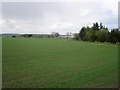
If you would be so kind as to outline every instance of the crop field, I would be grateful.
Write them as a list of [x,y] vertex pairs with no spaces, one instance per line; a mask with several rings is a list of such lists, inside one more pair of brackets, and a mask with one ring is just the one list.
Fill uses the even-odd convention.
[[98,43],[85,42],[81,41],[77,41],[70,39],[59,39],[37,38],[3,38],[2,45],[2,67],[3,71],[2,72],[2,82],[3,88],[114,88],[118,86],[118,47],[117,45]]

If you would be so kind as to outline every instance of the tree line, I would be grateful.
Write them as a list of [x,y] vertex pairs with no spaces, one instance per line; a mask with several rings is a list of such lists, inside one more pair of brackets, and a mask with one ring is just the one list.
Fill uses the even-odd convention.
[[93,23],[92,27],[86,26],[88,27],[82,27],[78,34],[75,34],[74,37],[75,40],[89,41],[93,42],[97,41],[98,42],[104,42],[119,43],[120,41],[120,32],[118,28],[112,29],[111,31],[101,23],[96,23],[98,22],[94,23]]

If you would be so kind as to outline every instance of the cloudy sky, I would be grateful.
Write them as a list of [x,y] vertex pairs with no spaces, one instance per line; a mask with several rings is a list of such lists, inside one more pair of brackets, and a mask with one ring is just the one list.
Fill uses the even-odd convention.
[[49,1],[43,2],[9,2],[5,1],[7,2],[4,2],[0,3],[0,12],[2,12],[2,19],[1,17],[0,20],[0,28],[2,28],[2,33],[44,33],[59,32],[60,34],[64,34],[68,32],[74,32],[72,33],[78,32],[82,26],[92,25],[92,23],[97,22],[101,22],[105,25],[108,26],[109,29],[116,28],[118,27],[118,1],[120,0],[101,0],[97,1],[89,2],[89,0],[85,0],[85,2],[75,2],[75,0],[64,2],[47,2]]

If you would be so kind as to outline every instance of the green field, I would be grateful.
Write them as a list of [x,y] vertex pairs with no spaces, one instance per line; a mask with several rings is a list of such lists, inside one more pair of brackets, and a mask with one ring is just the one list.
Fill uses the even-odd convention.
[[84,42],[80,41],[76,41],[68,39],[49,39],[45,38],[41,39],[37,38],[3,38],[2,49],[3,60],[2,58],[3,72],[2,71],[3,76],[3,88],[26,88],[24,87],[31,88],[100,88],[112,88],[117,87],[118,79],[118,49],[117,45],[111,45],[99,43]]

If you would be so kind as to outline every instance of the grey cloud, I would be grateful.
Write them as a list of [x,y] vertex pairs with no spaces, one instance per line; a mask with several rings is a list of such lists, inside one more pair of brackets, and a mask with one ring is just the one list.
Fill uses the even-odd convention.
[[[4,2],[2,5],[2,13],[4,20],[12,21],[11,20],[15,21],[15,23],[6,23],[5,28],[4,30],[9,32],[9,29],[14,29],[13,31],[20,33],[28,32],[29,33],[49,33],[53,31],[57,31],[61,33],[70,31],[71,32],[76,32],[81,28],[78,28],[84,25],[88,25],[97,21],[102,22],[110,26],[110,24],[113,28],[116,24],[117,26],[116,19],[117,19],[116,16],[114,16],[111,10],[107,8],[102,7],[102,4],[100,3],[89,3],[91,2],[85,3],[77,3],[59,2]],[[59,27],[60,24],[62,28]],[[56,27],[53,26],[56,25]],[[72,25],[67,25],[70,24]],[[50,28],[53,27],[55,28]],[[114,26],[112,26],[113,24]]]
[[53,12],[58,13],[62,12],[61,11],[62,6],[61,4],[63,3],[52,3],[46,2],[48,3],[42,2],[3,2],[2,7],[2,12],[3,10],[2,14],[3,12],[3,17],[8,18],[22,19],[26,19],[37,18],[37,17],[41,18],[45,15],[43,14],[55,13]]

